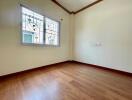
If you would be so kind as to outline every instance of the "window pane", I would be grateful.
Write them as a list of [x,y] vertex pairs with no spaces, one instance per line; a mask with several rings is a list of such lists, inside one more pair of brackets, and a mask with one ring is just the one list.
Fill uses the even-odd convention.
[[45,35],[46,33],[45,40],[46,38],[45,43],[48,45],[58,45],[59,43],[59,22],[52,20],[48,18],[46,18],[45,21],[46,32]]
[[44,17],[43,16],[32,11],[26,8],[22,7],[22,29],[23,39],[23,43],[31,43],[38,44],[42,44],[44,43],[43,39],[44,41],[43,34],[44,36],[43,32],[44,28],[44,23],[43,25],[44,21]]
[[26,43],[32,43],[33,41],[33,33],[31,32],[24,31],[24,35],[23,33],[24,38],[23,39],[25,40],[22,40]]

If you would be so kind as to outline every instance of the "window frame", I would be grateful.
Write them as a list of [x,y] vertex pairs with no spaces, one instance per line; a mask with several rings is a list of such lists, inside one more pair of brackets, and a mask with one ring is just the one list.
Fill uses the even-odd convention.
[[[26,6],[22,4],[20,4],[20,11],[21,9],[20,13],[21,11],[20,17],[21,15],[21,21],[20,26],[21,30],[20,34],[21,32],[21,44],[27,46],[37,46],[50,47],[60,47],[60,40],[61,42],[60,38],[61,26],[61,22],[50,17],[44,15]],[[22,11],[22,7],[26,8],[38,14],[42,15],[44,20],[43,21],[43,44],[29,43],[24,43],[23,40],[23,28],[22,30],[23,26],[22,28],[23,21],[22,18],[23,14]],[[45,44],[46,37],[45,39],[46,35],[46,29],[45,25],[46,27],[45,23],[46,25],[45,20],[47,18],[48,18],[58,23],[59,27],[58,25],[58,33],[57,37],[58,35],[57,45],[47,44]]]
[[[57,45],[47,44],[43,43],[45,44],[43,45],[50,46],[60,46],[60,30],[61,26],[60,28],[61,24],[60,21],[57,21],[46,16],[45,17],[44,21],[46,22],[45,19],[48,18],[58,23],[59,27],[58,25],[58,38],[57,42],[58,44]],[[45,26],[46,26],[44,22],[44,31],[46,37],[46,27]],[[45,42],[45,36],[44,38],[44,42]]]

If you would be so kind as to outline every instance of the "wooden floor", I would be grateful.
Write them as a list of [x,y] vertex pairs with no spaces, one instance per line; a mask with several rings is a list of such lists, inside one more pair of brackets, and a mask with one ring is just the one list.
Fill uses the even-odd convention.
[[104,70],[98,69],[91,67],[89,67],[86,65],[76,63],[72,63],[68,62],[70,63],[64,63],[52,66],[50,66],[47,68],[43,68],[24,73],[9,77],[0,79],[0,100],[132,100],[132,78],[122,75]]

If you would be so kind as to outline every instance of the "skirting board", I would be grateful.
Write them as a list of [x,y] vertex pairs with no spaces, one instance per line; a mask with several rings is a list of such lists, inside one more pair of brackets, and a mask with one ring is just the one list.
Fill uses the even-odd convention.
[[46,69],[47,68],[62,64],[69,63],[76,63],[86,65],[89,67],[92,67],[97,68],[103,70],[109,71],[119,74],[127,76],[132,77],[132,73],[122,71],[108,68],[102,66],[90,64],[85,63],[77,61],[71,60],[67,61],[66,61],[53,64],[39,67],[27,70],[23,71],[10,74],[2,76],[0,76],[0,80],[10,78],[8,77],[17,76],[15,75],[23,74],[34,71],[35,70],[40,70],[44,68]]
[[120,74],[125,75],[131,77],[132,77],[132,73],[127,72],[114,69],[102,66],[91,64],[86,63],[78,61],[71,61],[73,62],[86,65],[90,67],[92,67],[104,70],[109,71]]
[[36,67],[36,68],[26,70],[18,72],[5,75],[1,76],[0,75],[0,80],[9,78],[10,77],[17,76],[15,75],[23,74],[34,71],[35,70],[40,70],[45,68],[45,69],[50,67],[55,66],[62,64],[64,64],[70,61],[62,61],[64,62],[60,62],[48,65]]

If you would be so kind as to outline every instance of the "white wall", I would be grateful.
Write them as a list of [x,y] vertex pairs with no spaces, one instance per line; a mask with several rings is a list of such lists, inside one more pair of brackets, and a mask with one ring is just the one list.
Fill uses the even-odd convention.
[[[60,62],[69,60],[70,54],[70,42],[69,44],[70,38],[70,31],[69,22],[70,18],[69,14],[52,2],[50,1],[52,0],[20,0],[22,1],[18,0],[1,0],[0,3],[0,76],[3,75],[21,71],[34,68],[37,67]],[[54,19],[59,20],[62,18],[64,19],[61,23],[61,38],[60,36],[61,42],[61,46],[59,47],[51,47],[31,46],[27,46],[21,45],[20,22],[20,8],[19,4],[21,3],[25,5],[26,5],[30,8],[40,13],[48,16]]]
[[80,61],[86,63],[94,64],[99,65],[110,68],[124,71],[128,72],[132,72],[132,0],[105,0],[100,3],[82,12],[78,13],[75,17],[75,32],[74,51],[74,60]]
[[74,21],[75,15],[73,14],[71,15],[70,16],[70,26],[69,24],[70,28],[70,59],[68,59],[72,61],[74,58],[73,59],[74,49],[74,44],[73,44],[75,32],[75,25]]
[[[51,1],[52,0],[20,0],[5,0],[1,0],[0,5],[0,76],[29,69],[36,68],[34,67],[47,65],[68,60],[76,60],[82,62],[99,65],[123,71],[132,72],[132,61],[131,63],[132,55],[132,41],[131,36],[132,38],[132,32],[131,28],[132,24],[132,0],[106,0],[92,7],[81,12],[76,15],[70,15]],[[35,11],[48,16],[59,21],[62,17],[64,19],[61,23],[61,47],[51,47],[31,46],[27,46],[21,45],[20,19],[20,3],[26,5]]]

